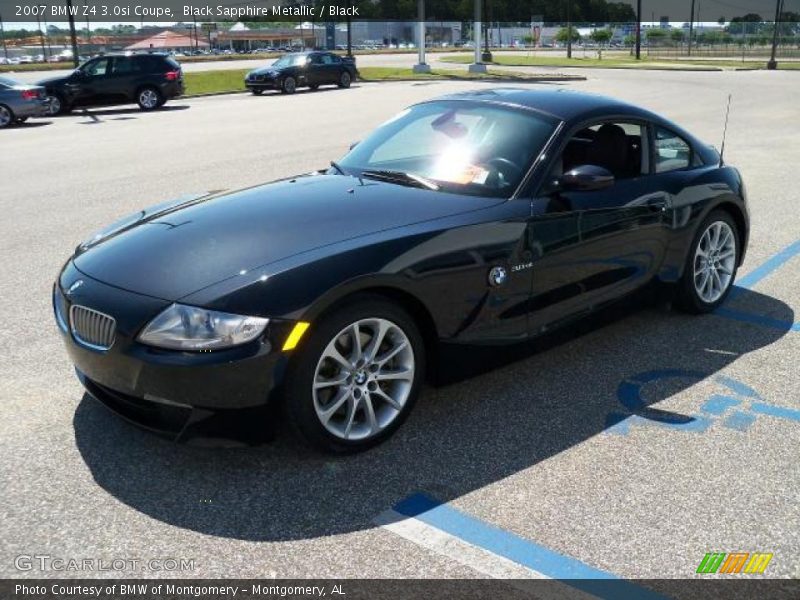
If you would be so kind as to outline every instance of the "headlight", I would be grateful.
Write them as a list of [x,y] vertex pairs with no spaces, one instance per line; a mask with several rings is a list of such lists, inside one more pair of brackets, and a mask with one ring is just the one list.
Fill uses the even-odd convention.
[[237,315],[177,304],[173,304],[158,315],[147,325],[138,337],[138,341],[145,344],[174,350],[215,350],[243,344],[256,338],[263,332],[270,319]]

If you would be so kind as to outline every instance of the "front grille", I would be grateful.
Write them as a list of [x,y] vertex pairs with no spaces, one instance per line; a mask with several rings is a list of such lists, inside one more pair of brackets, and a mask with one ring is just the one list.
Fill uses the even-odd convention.
[[76,341],[93,349],[107,350],[113,345],[115,338],[115,319],[105,314],[80,305],[71,305],[70,310],[70,323],[72,334]]

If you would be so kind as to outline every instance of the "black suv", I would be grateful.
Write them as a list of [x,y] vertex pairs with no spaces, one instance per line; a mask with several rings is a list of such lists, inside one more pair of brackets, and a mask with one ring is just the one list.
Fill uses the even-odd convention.
[[50,114],[68,113],[73,107],[121,104],[136,102],[142,110],[153,110],[163,105],[167,100],[181,95],[184,91],[182,70],[178,62],[169,56],[161,54],[134,54],[130,55],[106,55],[90,59],[66,77],[53,78],[40,81],[38,85],[45,87],[49,100]]

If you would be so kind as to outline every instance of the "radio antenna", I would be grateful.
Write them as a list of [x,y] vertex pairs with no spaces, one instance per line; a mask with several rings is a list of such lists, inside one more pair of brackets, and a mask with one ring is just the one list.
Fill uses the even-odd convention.
[[724,154],[726,137],[729,117],[730,112],[730,108],[732,95],[729,94],[727,103],[727,107],[725,119],[723,135],[720,153],[719,165],[722,166],[724,165]]

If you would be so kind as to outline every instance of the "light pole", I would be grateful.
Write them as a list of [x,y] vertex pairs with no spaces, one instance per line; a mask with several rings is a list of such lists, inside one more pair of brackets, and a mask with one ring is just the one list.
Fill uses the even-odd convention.
[[570,59],[572,58],[572,34],[571,11],[571,0],[567,0],[567,58]]
[[78,69],[79,63],[79,59],[77,41],[76,36],[75,23],[72,6],[72,0],[66,0],[66,3],[68,14],[69,25],[74,67]]
[[426,63],[426,34],[425,11],[425,0],[418,0],[418,24],[417,22],[418,30],[418,63],[413,66],[413,73],[429,73],[431,70],[430,66]]
[[776,5],[776,13],[774,25],[773,39],[772,44],[771,57],[767,64],[768,70],[773,70],[777,69],[776,53],[777,49],[779,26],[782,12],[783,0],[777,0]]
[[636,60],[640,60],[641,56],[641,18],[642,2],[641,0],[637,0],[637,17],[636,28],[635,41],[636,47],[635,54]]
[[695,0],[692,0],[690,14],[689,30],[688,49],[687,47],[688,56],[691,56],[692,49],[693,35],[694,26],[695,4]]
[[2,43],[4,55],[5,58],[8,59],[8,52],[5,39],[4,25],[3,24],[2,16],[0,14],[0,39],[2,39]]
[[481,43],[482,13],[482,9],[481,0],[474,0],[474,20],[473,31],[474,53],[474,62],[468,66],[468,71],[472,73],[487,73],[486,65],[482,62]]

